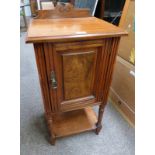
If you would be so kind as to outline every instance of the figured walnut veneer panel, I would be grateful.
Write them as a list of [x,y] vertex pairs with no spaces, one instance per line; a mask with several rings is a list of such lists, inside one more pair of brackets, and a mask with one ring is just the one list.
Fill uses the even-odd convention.
[[72,53],[63,54],[63,67],[64,85],[64,94],[65,100],[83,97],[86,96],[92,95],[92,87],[94,76],[94,69],[95,65],[96,53],[95,51],[88,51],[90,52]]

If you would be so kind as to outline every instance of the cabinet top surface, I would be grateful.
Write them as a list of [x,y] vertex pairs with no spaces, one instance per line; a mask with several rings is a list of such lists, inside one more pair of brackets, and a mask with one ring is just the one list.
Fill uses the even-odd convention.
[[37,42],[56,42],[72,40],[83,40],[92,39],[103,38],[119,36],[125,35],[128,33],[122,29],[107,22],[102,20],[95,17],[85,17],[83,18],[71,18],[51,19],[33,19],[30,23],[27,34],[26,42],[28,43]]

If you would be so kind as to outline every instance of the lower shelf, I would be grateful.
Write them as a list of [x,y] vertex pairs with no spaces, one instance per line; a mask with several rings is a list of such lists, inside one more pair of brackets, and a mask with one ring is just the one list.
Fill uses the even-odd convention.
[[91,107],[89,107],[82,109],[63,113],[62,113],[58,115],[54,115],[53,120],[53,133],[55,137],[62,137],[87,131],[96,129],[97,118],[95,113]]

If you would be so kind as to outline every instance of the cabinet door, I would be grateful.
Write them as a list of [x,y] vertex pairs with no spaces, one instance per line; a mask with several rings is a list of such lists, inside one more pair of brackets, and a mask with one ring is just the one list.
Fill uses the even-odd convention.
[[[56,54],[55,57],[57,57],[56,64],[56,70],[58,74],[57,75],[61,77],[58,77],[62,80],[57,82],[61,83],[62,81],[63,87],[63,98],[62,100],[66,101],[78,98],[87,97],[94,97],[93,90],[94,79],[95,73],[94,75],[96,63],[96,49],[85,49],[87,50],[81,49],[83,50],[75,50],[64,52],[59,52],[54,54]],[[59,69],[58,67],[59,65]]]
[[[51,44],[46,44],[46,49],[49,48],[47,53],[45,49],[45,53],[47,64],[48,72],[50,87],[52,105],[52,109],[56,109],[53,111],[65,111],[77,109],[87,106],[97,105],[101,104],[103,93],[103,83],[105,82],[104,77],[106,74],[106,67],[108,63],[108,59],[105,57],[108,55],[108,51],[104,50],[104,45],[103,41],[95,41],[95,43],[91,42],[85,42],[80,43],[76,42],[77,43],[58,43],[53,45]],[[55,84],[51,85],[51,76],[54,80]]]
[[58,102],[60,105],[62,109],[74,108],[80,106],[85,105],[83,104],[95,103],[95,94],[94,85],[95,73],[96,65],[97,53],[97,49],[93,48],[90,48],[86,49],[81,49],[62,51],[58,51],[54,50],[54,63],[58,86],[57,89],[57,96]]

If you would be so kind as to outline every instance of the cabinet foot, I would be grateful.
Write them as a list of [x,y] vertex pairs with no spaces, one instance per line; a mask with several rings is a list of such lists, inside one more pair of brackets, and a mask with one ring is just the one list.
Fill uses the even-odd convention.
[[56,139],[52,137],[51,136],[50,141],[51,145],[55,145]]
[[50,137],[50,143],[51,145],[55,145],[56,138],[54,134],[52,133],[54,133],[53,130],[53,120],[51,116],[47,116],[46,119],[47,117],[47,123],[49,131]]
[[95,133],[98,135],[101,129],[102,129],[102,125],[100,124],[101,125],[96,124],[96,128]]

